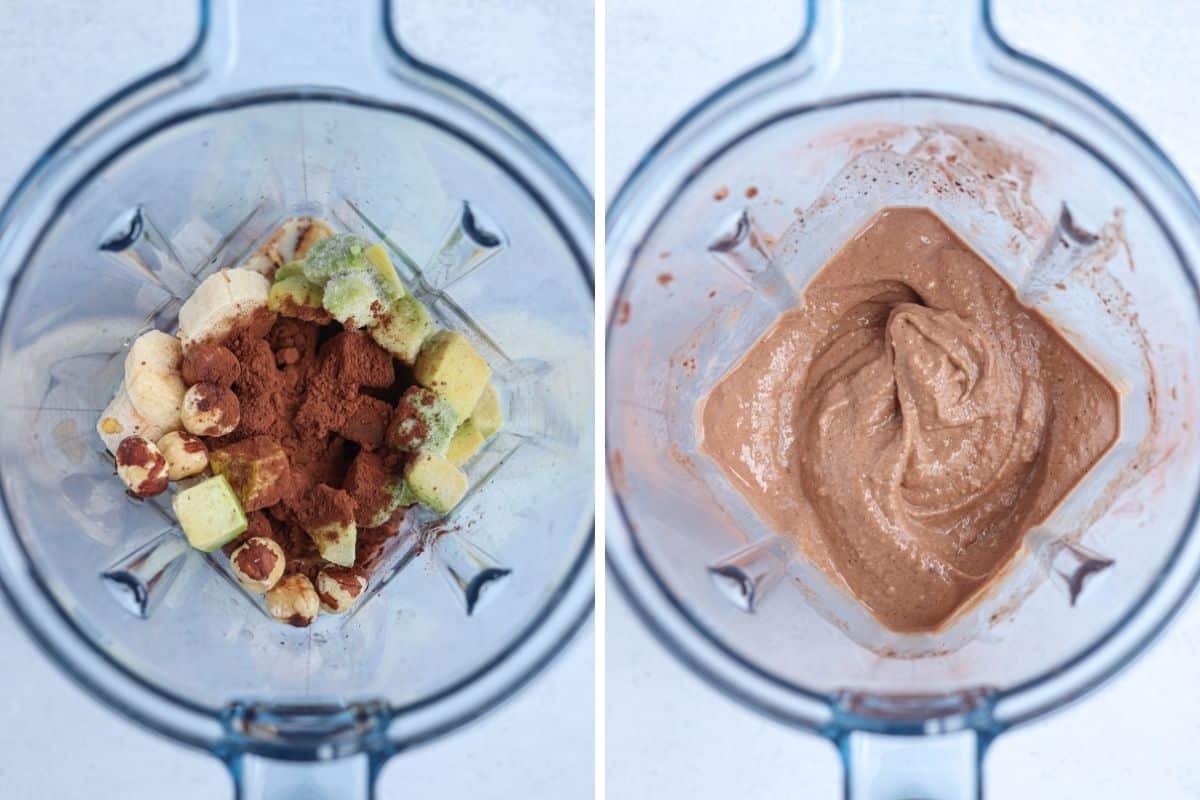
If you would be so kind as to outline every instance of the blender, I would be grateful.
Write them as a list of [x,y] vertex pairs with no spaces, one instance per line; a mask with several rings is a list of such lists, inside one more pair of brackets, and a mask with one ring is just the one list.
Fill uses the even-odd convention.
[[[890,5],[814,0],[802,40],[784,55],[749,71],[688,112],[641,162],[610,209],[608,261],[613,290],[608,328],[607,454],[611,485],[606,549],[614,574],[644,621],[677,656],[721,690],[767,716],[829,738],[841,752],[848,798],[964,798],[981,796],[980,765],[990,742],[1007,730],[1059,708],[1093,690],[1148,646],[1190,594],[1200,568],[1200,543],[1194,533],[1200,475],[1196,430],[1196,345],[1200,322],[1195,266],[1200,252],[1200,203],[1177,171],[1148,137],[1108,101],[1062,73],[1011,49],[995,32],[989,4],[926,0]],[[700,447],[697,404],[783,312],[795,307],[811,277],[884,207],[928,207],[997,269],[1024,304],[1039,311],[1118,388],[1121,416],[1119,439],[1057,509],[1031,529],[1000,580],[936,632],[902,634],[884,628],[791,541],[763,522]]]
[[[2,422],[0,585],[22,623],[58,665],[106,705],[167,737],[210,752],[229,766],[239,797],[366,797],[387,758],[474,720],[517,690],[557,653],[590,612],[593,529],[591,197],[558,156],[518,117],[467,83],[413,58],[395,39],[388,0],[356,0],[333,11],[323,2],[204,0],[198,41],[180,61],[121,90],[80,119],[45,151],[0,213],[0,265],[4,309],[0,332],[0,379],[7,385]],[[118,384],[128,344],[147,329],[174,331],[181,302],[212,271],[241,264],[286,218],[321,216],[335,228],[384,242],[403,278],[442,326],[464,333],[491,364],[507,425],[468,467],[472,490],[448,517],[413,513],[374,570],[364,599],[346,617],[322,617],[308,630],[282,627],[230,579],[227,559],[187,548],[165,496],[142,503],[124,495],[94,424]]]

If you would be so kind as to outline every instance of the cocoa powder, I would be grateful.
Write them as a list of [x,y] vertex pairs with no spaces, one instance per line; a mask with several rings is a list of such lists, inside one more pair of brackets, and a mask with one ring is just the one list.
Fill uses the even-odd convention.
[[[277,502],[248,515],[249,529],[224,549],[228,554],[255,535],[276,541],[286,554],[285,574],[303,574],[312,579],[329,563],[323,560],[305,529],[332,522],[370,521],[373,516],[356,512],[360,498],[379,510],[385,482],[403,469],[403,457],[384,448],[383,439],[394,401],[413,383],[411,372],[364,334],[342,330],[340,325],[258,313],[247,318],[222,341],[196,346],[189,354],[189,375],[231,387],[240,404],[241,422],[233,432],[223,437],[202,437],[213,450],[265,436],[282,447],[290,465]],[[382,526],[358,529],[358,567],[368,571],[377,565],[388,540],[395,536],[405,513],[400,508]],[[356,475],[351,469],[363,454],[372,453],[361,463]]]

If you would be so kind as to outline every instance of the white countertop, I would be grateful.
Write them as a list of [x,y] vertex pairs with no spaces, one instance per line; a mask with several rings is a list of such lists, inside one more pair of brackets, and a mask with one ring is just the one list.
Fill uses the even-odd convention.
[[[607,628],[607,787],[611,800],[704,800],[771,797],[840,798],[841,767],[831,744],[764,719],[721,695],[677,662],[647,633],[610,580]],[[1193,602],[1152,650],[1105,688],[1068,710],[1000,738],[986,759],[985,783],[989,800],[1057,798],[1181,800],[1200,797],[1200,766],[1195,747],[1200,731],[1200,683],[1196,680],[1200,646],[1200,605]],[[607,184],[613,195],[637,158],[678,114],[735,74],[787,46],[801,30],[801,0],[692,0],[685,5],[671,0],[607,0]],[[1191,0],[1160,0],[1151,4],[1081,0],[994,0],[1002,32],[1015,44],[1044,57],[1101,89],[1144,125],[1196,185],[1200,185],[1200,106],[1194,100],[1200,6]]]
[[[10,800],[125,798],[211,799],[232,796],[231,783],[218,761],[154,736],[111,713],[64,678],[34,646],[0,602],[0,674],[5,677],[0,699],[0,797]],[[180,55],[194,36],[197,3],[185,0],[151,4],[138,0],[56,0],[52,3],[4,2],[0,30],[0,196],[6,194],[43,147],[84,109],[125,82]],[[591,0],[480,2],[476,0],[404,0],[401,33],[417,53],[482,84],[533,122],[589,183],[592,170],[593,30]],[[469,728],[393,760],[380,777],[380,797],[579,800],[593,796],[593,636],[590,622],[549,669],[509,703]]]

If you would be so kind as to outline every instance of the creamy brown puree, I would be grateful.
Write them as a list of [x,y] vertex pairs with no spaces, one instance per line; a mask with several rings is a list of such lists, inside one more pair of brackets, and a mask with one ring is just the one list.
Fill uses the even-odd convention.
[[931,212],[915,207],[885,209],[823,268],[808,286],[801,306],[784,314],[711,391],[700,408],[703,448],[771,526],[795,538],[804,551],[853,593],[886,626],[897,631],[935,630],[1003,569],[1030,528],[1045,519],[1114,441],[1118,432],[1118,403],[1115,389],[1037,313],[1021,305],[1009,285]]

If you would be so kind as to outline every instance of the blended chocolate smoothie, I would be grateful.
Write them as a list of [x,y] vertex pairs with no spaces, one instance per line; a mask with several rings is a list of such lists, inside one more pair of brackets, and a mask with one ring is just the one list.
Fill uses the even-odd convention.
[[1021,305],[1005,280],[930,211],[916,208],[886,208],[830,261],[806,288],[802,305],[784,315],[716,385],[700,406],[703,447],[768,524],[796,539],[802,550],[852,592],[887,628],[903,632],[936,630],[1002,571],[1029,529],[1045,519],[1116,440],[1119,427],[1118,397],[1112,385],[1036,312]]

